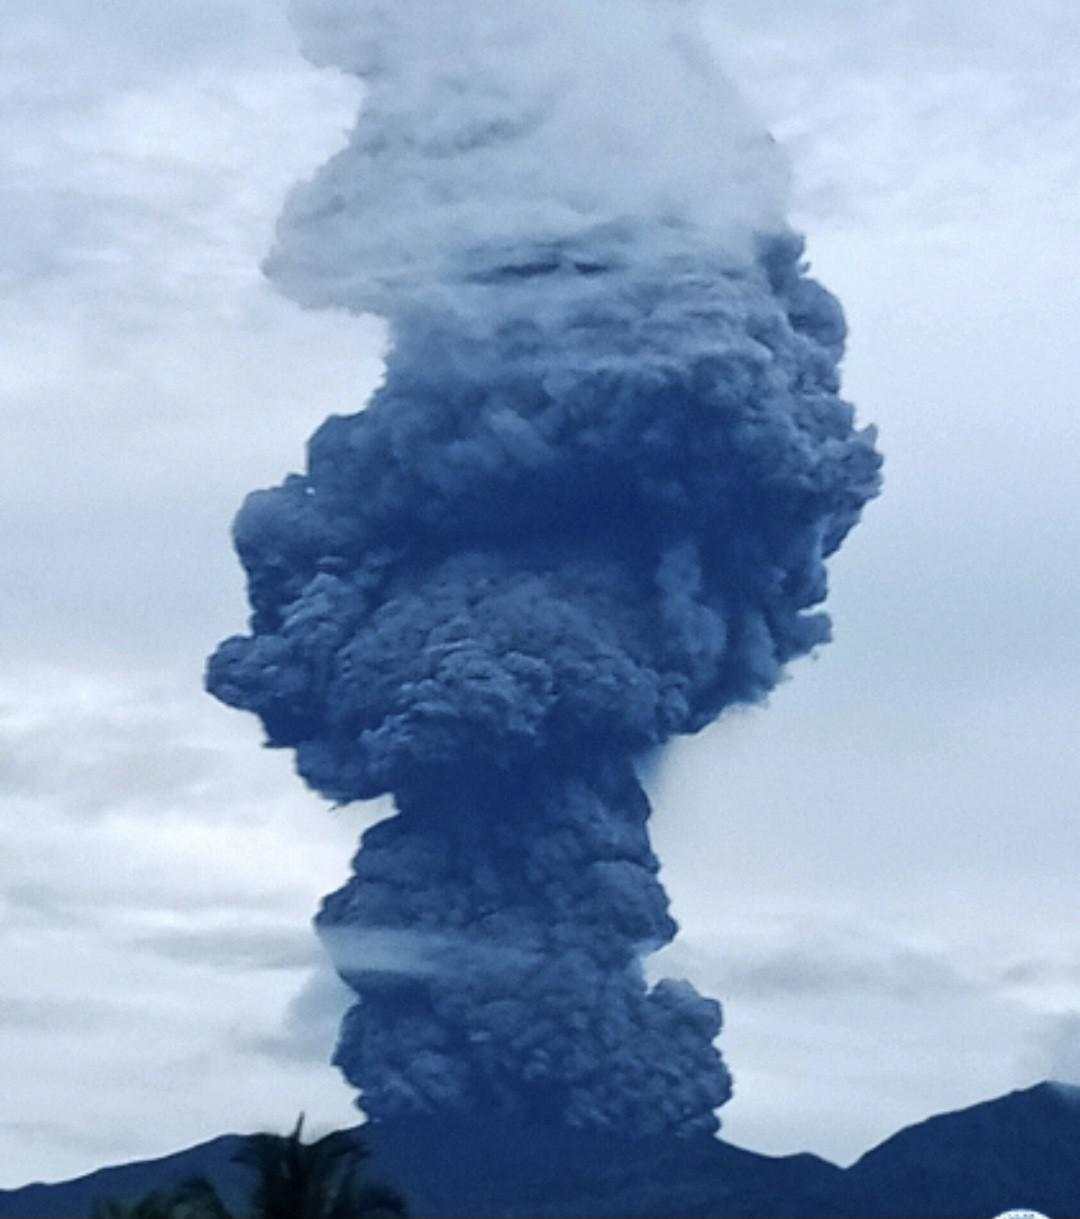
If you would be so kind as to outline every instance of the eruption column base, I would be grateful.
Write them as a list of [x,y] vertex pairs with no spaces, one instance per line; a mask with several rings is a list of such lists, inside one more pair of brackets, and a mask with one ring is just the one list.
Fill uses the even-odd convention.
[[720,1028],[720,1005],[698,995],[688,983],[665,980],[649,990],[640,959],[676,934],[647,837],[648,802],[627,760],[608,760],[566,773],[553,770],[521,775],[448,776],[398,798],[399,813],[366,832],[349,883],[326,899],[316,922],[336,966],[359,999],[346,1015],[334,1061],[362,1092],[361,1105],[374,1121],[447,1115],[458,1121],[507,1113],[552,1127],[618,1131],[636,1137],[715,1131],[714,1109],[730,1097],[730,1078],[712,1043]]

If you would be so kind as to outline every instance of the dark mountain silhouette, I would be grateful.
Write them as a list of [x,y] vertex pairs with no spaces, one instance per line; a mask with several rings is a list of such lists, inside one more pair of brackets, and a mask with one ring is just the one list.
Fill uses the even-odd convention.
[[844,1173],[833,1164],[809,1154],[770,1158],[704,1135],[634,1141],[504,1125],[447,1129],[409,1123],[385,1126],[371,1133],[372,1169],[402,1189],[414,1214],[443,1217],[490,1216],[740,1216],[801,1217],[818,1214],[841,1214]]
[[903,1130],[864,1155],[846,1172],[854,1199],[864,1201],[864,1213],[882,1217],[969,1219],[973,1216],[993,1216],[1009,1209],[1030,1209],[1057,1219],[1080,1216],[1080,1088],[1048,1082],[955,1112],[938,1115]]
[[82,1219],[90,1214],[95,1201],[112,1199],[127,1202],[141,1198],[153,1191],[174,1187],[194,1176],[204,1176],[213,1181],[224,1201],[231,1207],[240,1205],[246,1200],[251,1173],[232,1160],[245,1142],[244,1136],[228,1134],[163,1157],[103,1168],[79,1178],[53,1184],[34,1183],[11,1191],[0,1190],[0,1215],[5,1219]]
[[[390,1123],[364,1131],[372,1154],[367,1170],[403,1190],[414,1216],[670,1216],[739,1219],[900,1219],[987,1219],[1009,1209],[1031,1208],[1055,1219],[1080,1219],[1080,1088],[1044,1083],[956,1112],[939,1115],[900,1131],[844,1170],[810,1154],[769,1157],[709,1137],[638,1141],[590,1138],[498,1123],[454,1128],[414,1122]],[[231,1159],[243,1142],[242,1136],[228,1135],[164,1158],[107,1168],[73,1181],[0,1192],[0,1219],[83,1219],[98,1197],[131,1200],[199,1173],[215,1182],[228,1204],[241,1209],[249,1176]]]

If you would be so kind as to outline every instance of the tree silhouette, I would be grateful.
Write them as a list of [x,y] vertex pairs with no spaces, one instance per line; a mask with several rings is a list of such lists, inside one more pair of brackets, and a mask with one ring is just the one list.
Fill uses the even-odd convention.
[[286,1137],[269,1134],[254,1134],[234,1159],[256,1170],[257,1177],[251,1200],[250,1219],[381,1219],[385,1216],[403,1216],[408,1213],[403,1199],[395,1191],[383,1186],[358,1183],[356,1174],[360,1164],[369,1154],[361,1135],[354,1131],[334,1132],[310,1144],[302,1142],[303,1113],[292,1132]]
[[92,1219],[233,1219],[211,1182],[202,1177],[192,1177],[171,1190],[155,1191],[132,1203],[122,1203],[115,1200],[95,1203],[92,1212]]
[[[409,1214],[404,1199],[394,1190],[381,1184],[359,1181],[358,1169],[369,1153],[359,1131],[336,1131],[308,1145],[302,1141],[303,1113],[289,1136],[262,1133],[249,1136],[233,1160],[255,1171],[255,1178],[248,1207],[243,1213],[243,1219],[401,1219]],[[91,1219],[234,1219],[211,1183],[204,1178],[192,1178],[171,1190],[159,1190],[131,1203],[112,1201],[95,1204]]]

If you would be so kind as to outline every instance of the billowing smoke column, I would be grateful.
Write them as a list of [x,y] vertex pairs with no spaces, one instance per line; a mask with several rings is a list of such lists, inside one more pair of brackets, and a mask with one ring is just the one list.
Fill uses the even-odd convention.
[[695,732],[732,704],[762,699],[788,662],[827,640],[824,565],[878,488],[879,456],[837,390],[845,327],[837,301],[805,274],[801,240],[785,226],[785,161],[718,73],[697,28],[695,5],[677,0],[297,0],[292,15],[309,58],[362,76],[367,96],[348,146],[289,198],[266,271],[300,305],[377,312],[390,324],[385,383],[358,415],[330,417],[310,439],[307,472],[248,498],[235,522],[235,544],[249,576],[252,634],[225,641],[209,664],[208,687],[220,700],[259,714],[271,746],[295,748],[299,772],[314,790],[341,802],[393,793],[398,811],[365,834],[350,883],[326,900],[317,923],[340,972],[359,997],[344,1022],[336,1058],[372,1118],[503,1113],[642,1135],[712,1130],[731,1083],[714,1046],[720,1007],[680,981],[647,987],[640,962],[675,934],[645,829],[649,808],[630,761],[677,733]]

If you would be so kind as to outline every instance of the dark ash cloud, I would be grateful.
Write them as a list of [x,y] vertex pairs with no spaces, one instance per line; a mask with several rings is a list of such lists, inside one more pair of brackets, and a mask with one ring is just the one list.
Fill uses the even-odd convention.
[[[307,55],[364,78],[370,93],[348,146],[289,197],[266,272],[297,303],[385,315],[391,332],[385,382],[360,414],[330,417],[310,440],[306,472],[248,497],[233,526],[253,611],[249,634],[224,641],[208,664],[207,688],[225,703],[258,714],[271,747],[295,749],[298,772],[313,789],[340,803],[393,793],[399,814],[366,832],[350,883],[325,900],[317,922],[340,974],[361,999],[345,1018],[335,1058],[373,1118],[525,1111],[569,1126],[649,1132],[713,1130],[731,1080],[713,1045],[721,1010],[683,981],[644,982],[642,959],[676,934],[645,828],[650,806],[633,772],[633,757],[703,727],[730,706],[761,701],[793,661],[829,640],[826,565],[880,486],[875,437],[838,393],[846,326],[839,303],[809,275],[802,241],[784,222],[786,163],[717,69],[688,8],[627,0],[614,24],[575,4],[470,4],[435,46],[427,7],[298,0],[292,7]],[[386,960],[386,933],[411,936],[408,949]],[[342,928],[371,950],[341,954]]]

